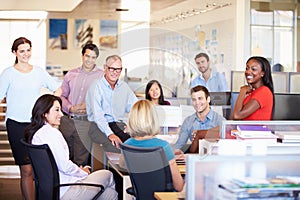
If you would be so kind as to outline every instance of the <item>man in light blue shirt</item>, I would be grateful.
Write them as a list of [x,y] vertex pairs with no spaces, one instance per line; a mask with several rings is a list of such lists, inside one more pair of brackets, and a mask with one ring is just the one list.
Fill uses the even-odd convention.
[[226,80],[224,74],[223,74],[219,72],[215,72],[210,68],[210,64],[209,57],[206,53],[200,53],[196,55],[195,59],[199,72],[202,73],[191,82],[191,87],[196,87],[194,86],[200,85],[205,86],[209,91],[210,92],[222,92],[229,91]]
[[104,66],[104,77],[103,77],[93,84],[91,86],[88,91],[86,98],[86,105],[88,117],[88,120],[94,122],[97,126],[100,131],[97,130],[91,126],[89,134],[92,140],[103,145],[105,151],[111,151],[116,152],[112,145],[119,148],[119,143],[126,141],[130,136],[123,130],[127,127],[124,121],[132,106],[137,100],[137,98],[133,92],[125,82],[120,80],[119,79],[122,69],[122,62],[120,57],[116,55],[114,55],[107,57],[106,62]]
[[178,139],[174,146],[174,153],[179,154],[186,150],[185,147],[190,147],[186,145],[188,140],[193,141],[194,134],[196,130],[207,130],[207,135],[213,132],[218,131],[220,126],[221,126],[222,122],[225,118],[217,113],[211,109],[209,104],[210,102],[210,95],[207,89],[203,86],[198,85],[198,86],[192,88],[191,91],[192,104],[196,112],[185,119],[181,127]]

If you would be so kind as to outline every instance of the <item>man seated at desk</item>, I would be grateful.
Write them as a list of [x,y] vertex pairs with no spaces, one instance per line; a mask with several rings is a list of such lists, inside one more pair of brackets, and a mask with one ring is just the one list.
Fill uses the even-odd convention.
[[[196,112],[185,119],[181,127],[178,139],[174,145],[174,152],[176,155],[184,153],[198,153],[198,139],[209,138],[217,138],[219,133],[219,127],[221,126],[222,122],[225,118],[210,108],[210,95],[206,87],[199,85],[191,88],[191,93],[192,103],[194,108]],[[192,145],[187,145],[188,138],[193,142]]]

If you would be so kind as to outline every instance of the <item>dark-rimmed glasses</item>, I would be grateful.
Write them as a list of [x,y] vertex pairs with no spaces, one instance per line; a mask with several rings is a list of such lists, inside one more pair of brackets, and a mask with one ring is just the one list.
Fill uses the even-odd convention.
[[120,68],[108,67],[109,71],[112,72],[117,71],[115,72],[120,73],[122,70],[122,68]]

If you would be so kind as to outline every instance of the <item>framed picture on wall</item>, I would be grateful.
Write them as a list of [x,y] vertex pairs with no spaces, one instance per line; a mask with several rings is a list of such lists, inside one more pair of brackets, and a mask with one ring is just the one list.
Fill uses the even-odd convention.
[[105,48],[117,48],[118,44],[117,36],[118,32],[118,21],[116,20],[100,20],[100,32],[99,43],[100,47]]
[[49,19],[49,42],[48,42],[50,50],[51,49],[67,49],[67,19]]
[[80,48],[84,46],[85,44],[89,43],[93,43],[93,30],[94,30],[92,21],[91,20],[83,19],[75,19],[75,32],[74,37],[75,35],[74,43],[75,41],[75,47],[80,47]]

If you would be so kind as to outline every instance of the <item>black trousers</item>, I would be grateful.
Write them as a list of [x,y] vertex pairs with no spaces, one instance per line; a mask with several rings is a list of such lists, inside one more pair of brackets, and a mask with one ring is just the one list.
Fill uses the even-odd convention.
[[114,133],[115,134],[120,138],[122,142],[124,142],[131,137],[130,136],[130,135],[126,133],[124,133],[124,129],[126,125],[127,124],[123,123],[112,122],[108,124],[110,125],[109,126]]
[[61,119],[61,123],[59,127],[59,128],[69,147],[70,159],[71,160],[79,166],[83,165],[81,166],[90,165],[91,153],[90,155],[91,149],[91,144],[92,146],[91,140],[88,134],[88,132],[90,128],[90,123],[89,121],[79,120],[72,119],[65,115]]

